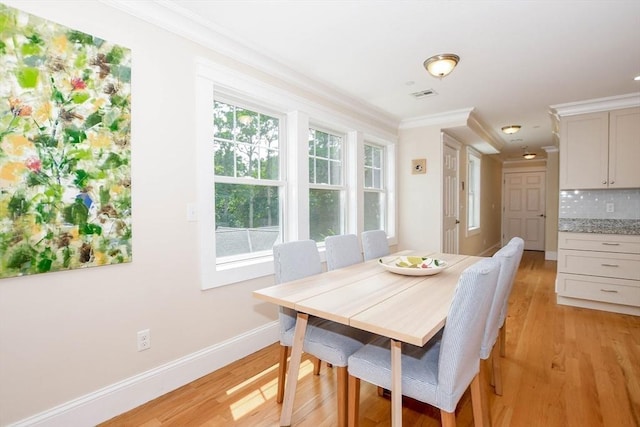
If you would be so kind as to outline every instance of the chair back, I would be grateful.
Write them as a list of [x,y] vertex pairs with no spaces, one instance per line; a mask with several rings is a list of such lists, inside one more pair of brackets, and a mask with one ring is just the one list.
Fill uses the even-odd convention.
[[507,291],[505,300],[503,301],[503,305],[500,313],[499,320],[498,324],[499,328],[503,326],[505,321],[506,316],[508,307],[508,301],[512,290],[523,253],[524,249],[524,240],[519,237],[513,237],[506,246],[515,246],[517,251],[515,264],[509,284],[509,287]]
[[479,354],[485,325],[497,284],[500,270],[500,262],[494,259],[488,258],[482,260],[466,269],[459,278],[443,332],[439,354],[438,373],[438,388],[436,398],[440,408],[455,408],[459,400],[475,376],[479,372],[480,362]]
[[481,359],[488,359],[498,336],[500,315],[505,302],[508,298],[514,271],[517,269],[518,255],[518,249],[516,245],[506,245],[492,257],[500,262],[500,271],[496,289],[494,294],[484,332],[480,354]]
[[319,253],[317,247],[316,242],[312,240],[302,240],[278,244],[273,246],[273,252],[275,280],[277,284],[295,280],[309,276],[321,273],[322,269]]
[[348,234],[344,235],[339,235],[329,236],[325,238],[325,251],[327,267],[329,271],[349,266],[363,261],[360,245],[357,236],[354,234]]
[[[278,284],[299,279],[321,273],[322,269],[319,253],[317,247],[316,242],[312,240],[304,240],[281,243],[273,246],[273,251],[275,282]],[[279,323],[281,336],[288,330],[295,326],[296,314],[295,310],[280,306],[279,309]]]
[[371,230],[363,232],[361,236],[362,240],[363,252],[365,261],[385,256],[390,254],[386,232],[382,230]]

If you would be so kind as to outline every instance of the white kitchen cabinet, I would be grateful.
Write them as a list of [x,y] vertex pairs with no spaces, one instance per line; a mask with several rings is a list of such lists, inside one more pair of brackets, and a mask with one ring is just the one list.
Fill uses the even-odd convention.
[[556,286],[558,304],[570,305],[636,315],[640,315],[640,235],[620,235],[559,232],[558,271]]
[[575,115],[560,118],[560,189],[634,188],[640,187],[640,167],[638,163],[640,158],[640,108],[635,107],[609,111]]

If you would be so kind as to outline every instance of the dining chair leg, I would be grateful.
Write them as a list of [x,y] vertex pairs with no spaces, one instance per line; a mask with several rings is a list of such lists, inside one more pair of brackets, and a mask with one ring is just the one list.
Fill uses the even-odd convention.
[[351,427],[358,427],[359,423],[359,410],[360,388],[360,379],[356,377],[349,375],[348,378],[348,426]]
[[499,396],[503,396],[502,386],[502,382],[501,363],[499,355],[495,353],[497,353],[495,345],[491,355],[492,367],[492,384],[494,387],[495,394]]
[[277,403],[282,403],[284,396],[285,382],[287,367],[287,362],[289,351],[289,347],[281,345],[280,351],[280,355],[278,371],[278,383],[277,394],[276,399]]
[[[481,361],[481,372],[482,370],[482,364],[485,364],[490,363],[492,367],[491,369],[490,376],[490,385],[495,388],[495,373],[493,369],[493,359],[495,356],[495,352],[492,348],[492,351],[489,357],[489,360],[483,361]],[[495,345],[494,348],[495,350]]]
[[507,323],[506,317],[502,327],[500,328],[499,333],[500,357],[505,357],[506,355],[506,321]]
[[313,366],[314,364],[313,373],[314,375],[318,375],[320,374],[321,366],[321,360],[317,358],[314,357],[313,360]]
[[470,385],[471,389],[472,408],[473,412],[474,424],[475,427],[491,427],[488,403],[484,391],[487,387],[482,372],[474,377]]
[[449,412],[442,410],[441,411],[441,422],[443,427],[455,427],[456,423],[455,412]]
[[342,367],[337,367],[337,375],[338,379],[337,384],[337,403],[338,411],[337,409],[338,423],[339,427],[347,427],[348,419],[347,421],[348,407],[347,401],[348,399],[348,371],[346,366]]

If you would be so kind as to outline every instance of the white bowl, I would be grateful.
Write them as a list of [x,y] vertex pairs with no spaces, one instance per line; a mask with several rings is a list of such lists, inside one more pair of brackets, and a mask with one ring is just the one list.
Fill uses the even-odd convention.
[[419,256],[393,256],[379,259],[379,264],[388,271],[398,274],[417,276],[433,275],[439,273],[447,267],[447,263],[443,260]]

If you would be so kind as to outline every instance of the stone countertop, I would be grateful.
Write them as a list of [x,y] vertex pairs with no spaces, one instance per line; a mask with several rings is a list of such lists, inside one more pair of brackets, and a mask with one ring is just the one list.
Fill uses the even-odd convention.
[[640,235],[640,220],[620,219],[595,219],[573,218],[559,218],[558,231],[563,232],[591,233],[602,234]]

